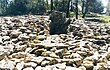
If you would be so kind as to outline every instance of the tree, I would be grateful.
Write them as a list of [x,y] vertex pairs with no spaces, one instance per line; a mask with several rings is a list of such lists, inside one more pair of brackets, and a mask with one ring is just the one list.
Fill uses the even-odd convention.
[[48,0],[46,0],[46,9],[49,10],[49,4]]
[[75,8],[76,6],[75,10],[77,11],[75,11],[76,15],[76,19],[78,19],[78,0],[75,0]]
[[66,13],[67,12],[67,8],[69,0],[54,0],[54,8],[56,11],[65,12]]
[[8,0],[0,0],[0,15],[6,15],[6,13],[8,5]]
[[71,0],[68,1],[67,10],[66,17],[68,18],[69,17],[69,13],[70,3]]
[[110,17],[110,0],[109,1],[107,7],[107,15],[109,15]]
[[51,11],[53,11],[53,0],[51,0]]
[[[13,0],[15,1],[11,1],[9,6],[8,9],[7,13],[10,15],[20,15],[29,14],[42,15],[46,12],[46,4],[45,0]],[[14,12],[13,13],[13,11],[14,11]]]
[[83,14],[82,18],[84,18],[86,16],[87,12],[99,13],[103,12],[104,7],[103,6],[100,0],[81,0],[82,4],[82,14]]
[[27,10],[28,11],[26,6],[28,2],[28,0],[13,0],[15,1],[11,1],[9,6],[7,12],[9,15],[20,15],[27,14]]
[[103,4],[102,4],[101,0],[95,0],[95,2],[91,3],[89,7],[89,11],[95,13],[102,13],[104,8]]
[[[31,0],[30,3],[29,3],[27,8],[29,8],[29,10],[31,14],[35,14],[35,15],[43,15],[46,12],[46,2],[44,0]],[[30,3],[32,3],[30,4]]]

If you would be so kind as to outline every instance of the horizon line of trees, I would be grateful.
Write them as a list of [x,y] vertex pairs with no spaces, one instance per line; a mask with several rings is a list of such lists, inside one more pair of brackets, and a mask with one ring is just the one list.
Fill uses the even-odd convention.
[[[100,0],[10,0],[12,1],[8,0],[0,0],[0,15],[2,16],[13,15],[11,16],[16,15],[23,15],[27,14],[40,15],[44,15],[52,11],[58,11],[66,13],[66,17],[70,17],[70,12],[74,12],[76,19],[78,19],[78,15],[80,11],[82,14],[82,18],[84,18],[88,12],[99,13],[103,12],[104,7],[103,6]],[[82,10],[79,10],[78,6],[80,5],[82,8]]]

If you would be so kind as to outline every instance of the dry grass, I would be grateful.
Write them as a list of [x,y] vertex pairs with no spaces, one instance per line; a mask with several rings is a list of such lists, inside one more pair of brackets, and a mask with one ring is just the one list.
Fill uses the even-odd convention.
[[96,18],[99,18],[102,22],[101,23],[106,25],[110,25],[110,16],[101,15],[97,15],[98,17]]

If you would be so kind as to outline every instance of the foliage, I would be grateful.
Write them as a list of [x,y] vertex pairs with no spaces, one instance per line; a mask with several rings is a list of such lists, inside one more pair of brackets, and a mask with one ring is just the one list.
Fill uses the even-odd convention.
[[58,11],[66,12],[67,10],[67,6],[68,0],[58,0],[54,1],[55,3],[55,9]]
[[[87,14],[86,20],[92,21],[99,22],[106,25],[110,25],[110,16],[103,15],[94,13],[90,13],[92,14]],[[92,16],[92,17],[91,18],[91,16]]]
[[40,14],[41,15],[45,13],[46,11],[46,4],[44,0],[30,0],[28,4],[27,5],[28,12],[32,14],[38,14],[39,15]]
[[[42,15],[46,13],[50,10],[51,10],[51,6],[53,6],[53,7],[52,9],[57,11],[64,12],[70,15],[70,12],[75,12],[73,13],[78,14],[79,11],[76,10],[77,7],[75,6],[77,6],[75,2],[79,1],[78,2],[78,5],[82,6],[83,9],[85,8],[85,10],[82,10],[83,12],[82,14],[86,14],[88,12],[102,13],[101,12],[103,11],[103,7],[101,2],[98,0],[0,0],[0,15],[22,15],[29,14]],[[84,6],[81,5],[84,4]],[[85,11],[86,11],[85,13],[84,12]],[[52,4],[54,5],[51,5]]]
[[74,12],[70,12],[70,17],[73,17],[74,16]]
[[40,14],[41,15],[45,13],[46,11],[45,1],[43,0],[13,0],[15,1],[11,1],[9,5],[7,11],[8,9],[7,13],[10,15],[19,15],[30,14],[28,13],[33,14]]
[[103,6],[102,2],[99,0],[81,0],[82,4],[82,11],[83,17],[82,15],[83,19],[88,12],[99,13],[103,12],[104,7]]
[[107,6],[107,13],[110,17],[110,0]]
[[12,15],[20,15],[28,13],[27,12],[27,7],[26,6],[28,2],[28,0],[13,0],[15,1],[11,1],[7,10],[9,11],[5,11],[9,14]]
[[102,23],[107,24],[105,25],[110,25],[110,16],[107,16],[99,15],[99,19],[103,21]]
[[96,0],[96,1],[90,4],[89,6],[89,10],[88,11],[95,13],[102,13],[104,8],[102,2],[100,0]]
[[0,16],[1,14],[6,15],[6,13],[8,5],[8,0],[0,0]]

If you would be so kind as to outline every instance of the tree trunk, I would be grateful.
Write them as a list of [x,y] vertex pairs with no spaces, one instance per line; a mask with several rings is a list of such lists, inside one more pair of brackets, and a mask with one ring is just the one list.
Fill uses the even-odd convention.
[[49,5],[48,0],[46,0],[46,4],[47,10],[49,9]]
[[82,0],[82,18],[85,18],[85,4],[84,0]]
[[70,13],[69,9],[70,5],[70,1],[72,0],[69,0],[68,3],[67,8],[66,17],[68,18]]
[[53,11],[53,0],[51,0],[51,11]]
[[78,0],[76,0],[75,7],[76,5],[76,19],[78,19]]
[[62,0],[63,8],[62,12],[63,11],[64,13],[64,8],[65,4],[64,6],[64,0]]
[[89,4],[88,6],[89,1],[87,0],[86,0],[85,7],[86,8],[82,10],[85,10],[83,11],[83,15],[82,18],[86,18],[85,17],[88,11],[88,8]]
[[82,15],[84,13],[85,1],[84,0],[80,0],[82,1]]

